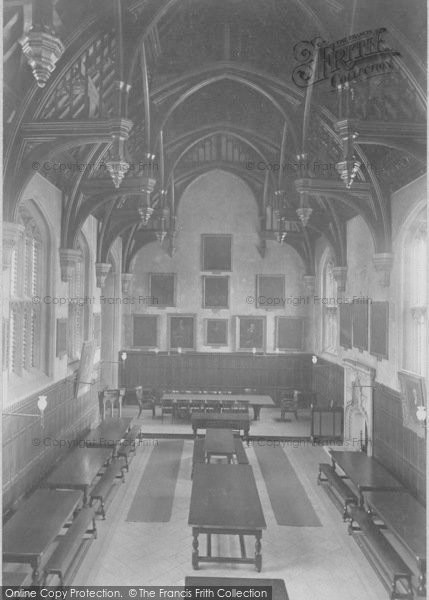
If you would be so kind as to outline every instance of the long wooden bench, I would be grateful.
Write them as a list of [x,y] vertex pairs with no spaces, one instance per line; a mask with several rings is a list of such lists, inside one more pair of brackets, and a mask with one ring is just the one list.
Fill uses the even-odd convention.
[[103,519],[105,519],[105,501],[114,484],[117,479],[121,479],[123,483],[125,481],[124,474],[125,466],[121,467],[120,468],[116,460],[110,463],[94,487],[90,494],[90,506],[92,506],[93,502],[97,500],[101,503],[99,509]]
[[129,470],[129,462],[131,454],[135,454],[136,450],[136,440],[140,433],[140,426],[134,426],[124,437],[123,441],[119,445],[117,451],[117,457],[124,459],[125,463],[125,468],[128,473]]
[[[381,532],[379,527],[373,521],[370,515],[362,508],[355,505],[350,505],[348,509],[350,520],[348,531],[350,535],[360,532],[355,538],[358,543],[390,593],[390,600],[401,599],[413,600],[412,579],[412,575],[411,571],[399,555]],[[398,584],[402,585],[403,591],[398,591]]]
[[334,500],[338,502],[341,506],[343,521],[346,521],[349,517],[347,507],[350,505],[359,503],[357,497],[343,480],[345,479],[338,475],[330,464],[326,463],[319,463],[319,471],[317,479],[317,484],[319,485],[324,482],[328,483],[330,489],[335,491],[335,494],[332,494]]
[[201,464],[205,462],[205,457],[204,438],[196,438],[194,441],[193,451],[192,464],[191,479],[193,475],[195,467],[195,464]]
[[235,453],[239,464],[249,464],[249,461],[242,443],[240,438],[235,436],[234,439]]
[[[57,575],[60,581],[60,585],[63,586],[66,573],[73,561],[82,543],[86,533],[91,533],[95,539],[97,534],[94,511],[88,507],[83,507],[73,521],[44,568],[44,578],[46,586],[46,578],[50,575]],[[92,522],[92,528],[89,527]]]

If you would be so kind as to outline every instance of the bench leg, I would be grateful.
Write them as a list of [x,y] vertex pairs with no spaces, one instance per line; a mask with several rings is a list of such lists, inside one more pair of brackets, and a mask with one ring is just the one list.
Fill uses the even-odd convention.
[[241,556],[242,558],[246,558],[246,549],[243,535],[239,535],[240,547],[241,552]]
[[198,559],[199,557],[198,550],[199,546],[198,537],[198,531],[197,529],[193,529],[193,541],[192,548],[193,546],[192,559],[192,565],[195,570],[199,569],[199,563]]
[[261,534],[257,534],[256,536],[255,549],[255,566],[257,571],[260,572],[262,567],[261,543]]

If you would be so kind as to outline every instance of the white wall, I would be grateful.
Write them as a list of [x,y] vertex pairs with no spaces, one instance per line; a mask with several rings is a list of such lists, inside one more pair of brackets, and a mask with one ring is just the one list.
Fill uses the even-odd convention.
[[[401,245],[404,232],[408,224],[407,220],[426,203],[426,177],[421,177],[392,195],[392,244],[394,260],[389,287],[382,287],[372,261],[374,253],[374,244],[369,230],[362,217],[358,216],[350,220],[347,225],[347,250],[348,270],[346,291],[337,295],[341,297],[366,296],[375,301],[389,300],[389,360],[380,360],[366,352],[361,352],[355,348],[346,350],[339,346],[339,337],[337,355],[322,352],[322,313],[321,306],[316,306],[314,327],[315,339],[315,351],[328,360],[340,364],[344,358],[356,360],[377,369],[377,381],[393,389],[400,390],[397,371],[402,368],[402,338],[401,273],[402,268]],[[328,245],[322,240],[318,241],[316,251],[316,260],[317,270],[316,291],[321,294],[321,278],[320,267],[322,256]]]
[[[256,274],[285,274],[285,296],[298,297],[306,295],[303,285],[304,266],[301,259],[294,249],[286,244],[280,246],[276,241],[268,241],[265,259],[257,251],[259,223],[257,204],[250,189],[240,178],[217,169],[199,177],[185,191],[178,206],[176,253],[171,259],[156,241],[144,247],[137,256],[134,268],[134,282],[129,295],[137,300],[139,296],[150,297],[149,272],[177,273],[176,308],[161,309],[137,303],[124,307],[124,314],[129,315],[133,313],[160,315],[160,350],[167,350],[167,314],[188,313],[197,315],[196,350],[201,351],[212,351],[210,347],[204,346],[204,318],[226,318],[230,320],[230,334],[233,330],[233,315],[259,315],[267,317],[267,352],[274,352],[275,316],[294,315],[307,315],[308,306],[288,304],[281,310],[265,310],[245,301],[248,296],[255,296]],[[232,234],[232,271],[230,275],[229,309],[212,310],[202,308],[201,234]],[[131,345],[130,320],[128,317],[124,342],[127,347]],[[235,351],[233,336],[229,335],[229,345],[215,351]]]

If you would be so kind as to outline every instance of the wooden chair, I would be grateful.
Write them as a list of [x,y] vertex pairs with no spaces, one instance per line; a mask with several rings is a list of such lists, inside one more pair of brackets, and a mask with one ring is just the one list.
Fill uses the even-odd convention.
[[205,412],[208,413],[220,413],[221,411],[221,402],[218,400],[206,400],[205,403]]
[[175,407],[175,414],[176,418],[185,420],[190,418],[190,402],[187,400],[178,400]]
[[286,413],[290,413],[294,414],[296,420],[298,420],[298,390],[290,390],[285,392],[280,402],[281,414],[281,419],[285,420]]
[[161,417],[163,422],[164,416],[165,415],[171,415],[172,420],[173,419],[174,411],[174,405],[173,400],[167,400],[165,399],[161,401]]
[[155,415],[155,410],[156,398],[153,390],[143,389],[141,385],[135,388],[135,391],[139,407],[139,411],[137,419],[139,418],[143,410],[147,409],[152,411],[152,419]]

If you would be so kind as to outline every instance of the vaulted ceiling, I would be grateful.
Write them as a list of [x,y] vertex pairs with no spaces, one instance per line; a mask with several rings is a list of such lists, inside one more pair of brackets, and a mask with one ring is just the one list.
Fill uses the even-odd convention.
[[[345,265],[345,222],[360,213],[373,233],[376,252],[390,251],[390,194],[426,171],[426,2],[402,0],[116,0],[53,0],[53,27],[66,48],[44,88],[38,88],[18,42],[33,22],[31,0],[4,0],[4,22],[5,220],[13,222],[23,191],[36,170],[57,185],[64,193],[64,210],[61,237],[62,248],[73,248],[84,220],[92,213],[100,220],[97,260],[105,263],[112,244],[120,235],[123,245],[123,272],[127,272],[137,251],[155,238],[162,218],[168,223],[168,237],[172,235],[177,207],[184,189],[199,175],[216,167],[232,172],[247,182],[259,203],[262,244],[267,235],[266,207],[276,190],[284,190],[290,210],[296,211],[304,199],[314,211],[306,227],[299,224],[287,239],[304,258],[308,274],[314,271],[314,242],[323,234],[333,247],[338,265]],[[302,63],[311,41],[318,37],[327,45],[380,27],[389,53],[372,58],[373,69],[363,73],[367,60],[348,89],[338,92],[332,55],[316,68],[327,77],[317,83],[314,76],[303,86],[307,73]],[[124,146],[124,158],[131,166],[117,190],[105,166],[115,153],[112,141],[119,130]],[[362,163],[354,184],[347,190],[334,165],[343,160],[352,131],[354,156]],[[143,200],[155,210],[146,225],[140,220],[138,210]]]

